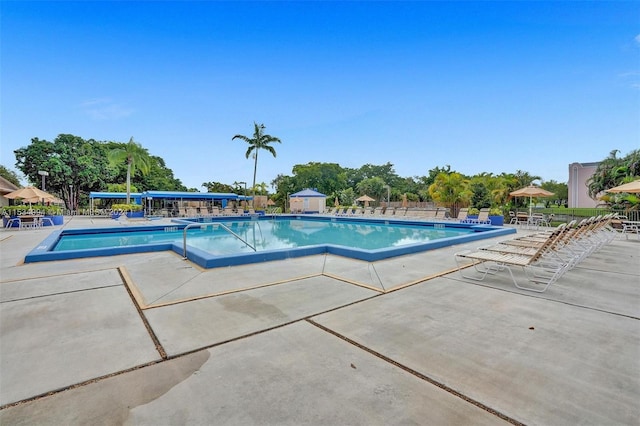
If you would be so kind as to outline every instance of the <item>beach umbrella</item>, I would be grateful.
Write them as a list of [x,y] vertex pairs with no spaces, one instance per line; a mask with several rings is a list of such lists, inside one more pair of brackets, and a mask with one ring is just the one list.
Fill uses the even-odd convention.
[[40,202],[44,203],[63,204],[62,200],[55,196],[39,189],[31,186],[23,188],[21,188],[5,195],[5,197],[13,199],[21,199],[25,204],[27,203],[31,206],[32,204],[36,204]]
[[339,206],[339,202],[338,197],[336,197],[334,202],[334,206],[337,207]]
[[35,197],[27,199],[23,199],[24,202],[33,203],[37,203],[41,201],[47,203],[59,204],[63,204],[65,202],[64,201],[52,195],[48,195],[50,196],[43,197],[41,198]]
[[402,197],[402,207],[405,208],[408,206],[407,198],[407,194],[405,192]]
[[52,202],[58,198],[54,196],[33,186],[24,187],[3,196],[9,199],[15,199],[19,198],[24,200],[30,203],[37,202],[41,200]]
[[640,193],[640,180],[636,180],[613,188],[607,189],[606,192],[621,193]]
[[533,185],[529,185],[529,186],[519,189],[510,193],[510,196],[519,197],[529,197],[529,216],[533,215],[532,214],[532,197],[547,197],[555,195],[554,193],[545,190],[539,187]]
[[275,204],[275,203],[272,199],[268,199],[267,201],[267,205],[270,206],[276,205]]
[[367,195],[364,195],[360,197],[355,200],[359,202],[364,202],[364,206],[366,207],[369,206],[369,202],[374,201],[376,200],[372,198]]

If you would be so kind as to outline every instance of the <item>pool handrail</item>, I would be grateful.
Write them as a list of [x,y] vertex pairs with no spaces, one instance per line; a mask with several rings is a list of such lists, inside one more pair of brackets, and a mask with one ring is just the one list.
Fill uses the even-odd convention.
[[198,226],[201,227],[205,227],[211,225],[215,225],[221,227],[228,232],[234,236],[256,252],[257,249],[228,227],[222,223],[218,222],[212,222],[208,223],[195,223],[189,224],[183,228],[183,258],[186,259],[187,257],[187,246],[186,242],[187,234],[187,229]]

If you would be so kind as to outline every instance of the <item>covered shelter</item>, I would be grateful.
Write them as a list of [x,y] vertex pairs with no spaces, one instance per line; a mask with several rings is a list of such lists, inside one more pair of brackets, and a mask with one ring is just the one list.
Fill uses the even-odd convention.
[[149,206],[149,210],[160,210],[166,212],[168,216],[178,216],[179,208],[188,207],[198,208],[218,206],[222,208],[227,207],[230,202],[237,202],[251,200],[252,197],[240,195],[233,193],[196,192],[174,191],[145,191],[142,195],[146,200]]
[[[93,192],[93,191],[89,193],[90,209],[90,214],[93,215],[95,208],[95,200],[109,200],[124,203],[126,202],[127,195],[126,192]],[[135,204],[142,205],[142,193],[129,193],[131,201]]]
[[302,213],[324,213],[326,210],[326,195],[312,189],[305,189],[289,196],[290,208],[291,212]]
[[[151,190],[140,193],[130,193],[131,198],[135,204],[143,205],[148,215],[152,212],[161,212],[165,216],[179,216],[179,209],[189,207],[199,208],[217,206],[224,208],[232,201],[236,202],[250,200],[253,198],[247,195],[247,197],[233,193],[192,192],[180,191],[161,191]],[[89,197],[91,214],[93,214],[95,206],[93,201],[97,199],[122,200],[126,200],[126,193],[114,192],[91,192]]]

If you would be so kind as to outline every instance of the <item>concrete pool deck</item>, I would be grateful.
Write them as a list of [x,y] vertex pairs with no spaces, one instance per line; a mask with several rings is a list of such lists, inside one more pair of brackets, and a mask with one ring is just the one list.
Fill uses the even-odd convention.
[[[499,274],[480,284],[460,279],[452,253],[488,242],[471,243],[370,263],[326,254],[254,265],[204,270],[171,252],[163,252],[26,264],[23,257],[52,231],[46,229],[0,232],[0,424],[384,424],[640,424],[640,240],[618,238],[568,272],[545,293],[537,294],[516,289],[507,274]],[[112,220],[76,217],[66,220],[64,227],[123,226]]]

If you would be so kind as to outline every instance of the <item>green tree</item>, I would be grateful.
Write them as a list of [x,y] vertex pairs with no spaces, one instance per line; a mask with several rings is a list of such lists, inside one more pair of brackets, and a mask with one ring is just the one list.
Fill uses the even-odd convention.
[[[125,192],[126,190],[126,184],[124,183],[109,183],[111,184],[107,184],[107,192],[114,192],[118,193]],[[138,188],[135,185],[131,184],[130,188],[132,192],[138,192]]]
[[20,182],[20,178],[18,177],[17,173],[9,169],[3,165],[0,165],[0,175],[8,181],[19,187],[21,186]]
[[216,193],[230,193],[237,192],[238,187],[235,182],[233,186],[229,185],[218,182],[205,182],[201,185],[206,188],[207,188],[207,192]]
[[380,200],[384,196],[386,196],[387,191],[385,187],[385,181],[380,177],[369,177],[371,178],[366,178],[359,182],[356,188],[357,193],[361,195],[367,194],[371,197]]
[[541,187],[546,190],[554,193],[554,197],[549,197],[545,199],[548,203],[555,204],[559,204],[568,200],[568,187],[566,183],[559,183],[553,180],[542,182]]
[[449,173],[441,172],[436,177],[433,184],[429,188],[429,192],[433,200],[442,204],[447,207],[451,208],[458,203],[468,203],[471,197],[471,193],[468,188],[468,181],[462,174],[455,172]]
[[287,209],[288,195],[296,192],[296,188],[295,183],[293,177],[280,174],[271,182],[271,186],[275,188],[275,193],[271,198],[282,211],[286,211]]
[[621,158],[616,157],[620,150],[612,150],[607,158],[600,162],[591,178],[587,181],[587,185],[590,197],[594,199],[598,198],[599,194],[611,188],[632,180],[640,175],[640,150],[634,150],[626,156]]
[[151,190],[168,191],[186,191],[186,187],[182,184],[181,180],[174,177],[173,171],[166,166],[165,161],[161,157],[150,155],[150,167],[148,173],[144,174],[140,173],[132,175],[132,185],[137,185],[141,191]]
[[71,206],[69,200],[79,200],[82,192],[98,191],[104,188],[110,175],[107,164],[104,146],[94,140],[85,140],[80,137],[68,134],[59,134],[53,142],[33,138],[30,145],[18,149],[14,151],[16,158],[16,168],[22,172],[31,184],[39,184],[41,180],[38,170],[50,173],[46,178],[46,190],[57,195],[62,198],[70,209],[76,209],[77,205]]
[[392,163],[387,162],[386,164],[382,165],[365,164],[353,172],[357,175],[357,182],[364,179],[378,177],[393,188],[397,188],[399,186],[398,181],[402,180],[395,172]]
[[343,190],[338,194],[338,198],[341,203],[342,204],[348,206],[354,205],[355,204],[355,200],[357,197],[353,189],[349,187]]
[[516,170],[516,172],[514,176],[517,181],[518,185],[518,189],[530,185],[533,181],[543,179],[539,176],[533,175],[525,171],[520,170]]
[[111,149],[108,154],[108,157],[111,164],[116,166],[121,163],[125,162],[127,166],[126,181],[127,194],[126,197],[126,203],[130,205],[131,181],[132,174],[139,170],[142,175],[148,174],[151,169],[152,160],[147,150],[133,140],[132,136],[129,142],[122,147]]
[[293,176],[294,188],[294,192],[308,188],[314,189],[326,195],[335,194],[349,187],[347,183],[346,175],[344,169],[335,163],[327,163],[311,162],[304,165],[295,165],[293,168],[294,178]]
[[485,184],[481,181],[472,179],[470,183],[469,188],[472,193],[471,198],[471,206],[472,206],[478,209],[487,208],[491,207],[491,201],[490,194]]
[[244,156],[248,159],[253,152],[254,158],[254,168],[252,189],[254,198],[255,196],[256,180],[258,157],[259,150],[262,149],[272,154],[275,159],[276,155],[276,150],[269,144],[274,143],[282,143],[279,138],[263,133],[265,128],[264,124],[259,125],[254,122],[254,133],[252,138],[238,134],[233,136],[232,140],[239,139],[249,144],[249,146]]

